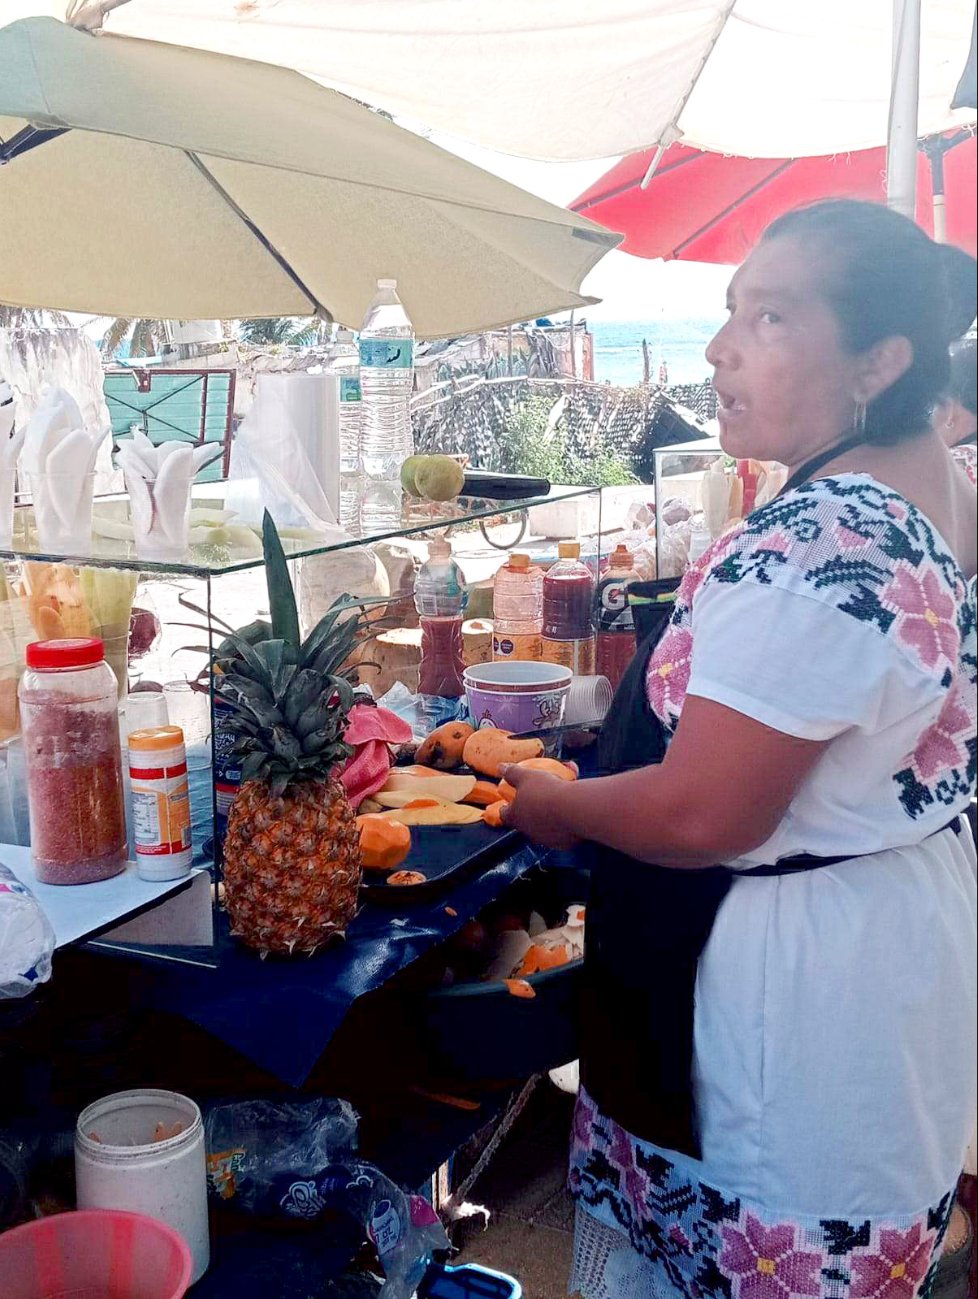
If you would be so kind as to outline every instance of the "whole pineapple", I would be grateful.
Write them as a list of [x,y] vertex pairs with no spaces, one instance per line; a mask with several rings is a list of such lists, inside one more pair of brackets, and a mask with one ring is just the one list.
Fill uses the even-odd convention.
[[231,636],[218,651],[218,691],[234,707],[237,751],[244,756],[242,785],[231,807],[224,849],[225,899],[234,935],[263,954],[310,954],[344,931],[356,912],[362,869],[355,817],[335,772],[353,751],[342,741],[347,717],[355,699],[352,685],[338,673],[361,634],[362,620],[352,597],[340,597],[305,641],[300,642],[295,600],[281,543],[271,519],[265,515],[265,558],[272,613],[271,638],[253,644],[241,636]]

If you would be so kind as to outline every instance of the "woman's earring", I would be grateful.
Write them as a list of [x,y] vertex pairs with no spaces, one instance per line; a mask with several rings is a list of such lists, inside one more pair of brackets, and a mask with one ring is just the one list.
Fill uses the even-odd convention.
[[854,406],[852,426],[853,424],[853,431],[860,435],[865,433],[866,426],[867,410],[866,403],[857,400]]

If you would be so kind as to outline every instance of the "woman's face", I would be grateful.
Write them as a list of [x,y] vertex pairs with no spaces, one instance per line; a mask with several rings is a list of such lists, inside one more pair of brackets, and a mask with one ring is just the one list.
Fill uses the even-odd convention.
[[719,400],[720,441],[725,452],[734,457],[778,461],[792,468],[836,442],[852,425],[856,396],[858,359],[845,352],[836,318],[819,288],[826,273],[821,255],[789,235],[761,243],[734,276],[727,291],[728,320],[706,348],[706,358],[714,368],[714,384]]

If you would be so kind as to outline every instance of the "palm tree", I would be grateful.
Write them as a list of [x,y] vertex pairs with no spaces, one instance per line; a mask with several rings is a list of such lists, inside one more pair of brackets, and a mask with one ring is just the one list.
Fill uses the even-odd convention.
[[241,320],[238,327],[238,336],[242,342],[255,346],[269,346],[274,345],[298,347],[309,347],[328,338],[330,327],[316,318],[274,317]]
[[120,317],[113,320],[103,337],[102,350],[105,356],[112,357],[121,345],[129,339],[129,356],[154,356],[159,354],[163,346],[168,340],[165,323],[159,320]]
[[20,329],[63,328],[72,326],[69,318],[61,312],[38,309],[11,307],[0,304],[0,328]]

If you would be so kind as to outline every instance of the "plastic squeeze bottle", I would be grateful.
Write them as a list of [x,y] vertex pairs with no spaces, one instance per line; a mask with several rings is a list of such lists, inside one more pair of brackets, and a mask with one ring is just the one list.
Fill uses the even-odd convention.
[[428,559],[419,572],[415,585],[415,603],[422,631],[421,658],[419,673],[419,693],[457,699],[464,694],[463,673],[464,669],[462,623],[467,597],[461,570],[452,558],[450,542],[439,538],[430,542]]
[[592,620],[595,595],[595,582],[590,570],[580,560],[580,546],[578,542],[565,541],[558,544],[559,560],[545,574],[543,582],[543,606],[541,660],[569,667],[575,675],[593,675],[595,670],[595,642]]
[[617,688],[636,651],[636,638],[633,616],[627,597],[627,586],[639,579],[627,546],[618,545],[612,556],[609,567],[598,582],[596,603],[597,639],[597,674],[610,680],[613,690]]
[[531,565],[530,556],[524,553],[513,553],[506,564],[497,572],[493,589],[493,660],[540,660],[541,650],[542,608],[544,573],[539,567]]

